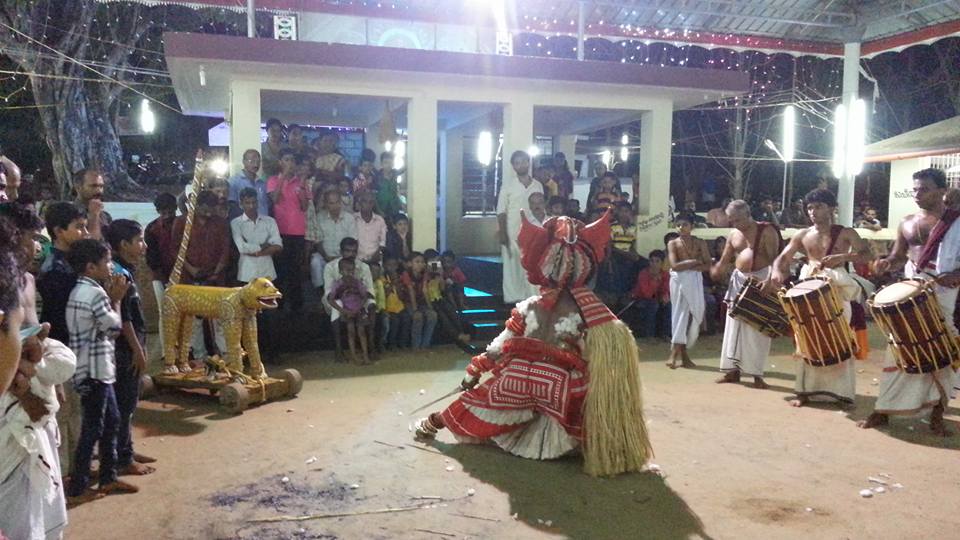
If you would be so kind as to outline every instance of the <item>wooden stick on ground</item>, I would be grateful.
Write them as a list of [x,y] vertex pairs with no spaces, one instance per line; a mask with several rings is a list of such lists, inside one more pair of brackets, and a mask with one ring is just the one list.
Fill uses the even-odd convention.
[[431,449],[415,445],[409,444],[404,445],[406,446],[426,452],[440,455],[444,455],[443,453],[436,450]]
[[458,536],[456,534],[448,533],[426,529],[412,529],[415,531],[429,533],[438,535],[446,537],[454,537]]
[[393,444],[385,442],[378,440],[373,440],[373,442],[382,445],[398,449],[405,449],[405,447],[403,446]]
[[430,508],[430,504],[421,506],[394,508],[390,508],[374,510],[327,514],[317,514],[301,516],[280,516],[268,518],[260,518],[247,520],[251,523],[299,522],[311,520],[368,515],[392,513],[402,512],[426,509]]
[[478,516],[471,515],[462,513],[452,513],[449,515],[453,515],[473,519],[499,523],[501,520],[497,519]]

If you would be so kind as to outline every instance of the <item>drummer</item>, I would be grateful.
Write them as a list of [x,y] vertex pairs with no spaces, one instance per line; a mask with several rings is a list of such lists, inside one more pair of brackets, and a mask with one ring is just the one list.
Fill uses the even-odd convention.
[[[711,278],[716,282],[720,282],[732,270],[725,299],[729,304],[736,299],[749,276],[762,281],[769,277],[771,264],[779,250],[780,235],[775,226],[769,223],[757,222],[752,219],[749,205],[744,200],[734,200],[727,206],[725,212],[733,229],[729,234],[719,261],[710,270]],[[771,338],[747,324],[727,314],[721,354],[721,369],[725,373],[716,383],[739,383],[742,373],[754,377],[754,387],[760,389],[769,388],[763,379],[765,367],[771,344]]]
[[[903,267],[906,278],[925,277],[936,280],[934,292],[944,315],[946,328],[954,337],[958,333],[952,321],[960,281],[960,222],[957,211],[945,209],[944,196],[947,186],[945,173],[940,169],[929,168],[913,173],[913,197],[920,211],[905,217],[898,227],[896,240],[890,254],[874,263],[874,270],[878,275]],[[892,352],[888,349],[878,396],[873,413],[858,425],[863,428],[870,428],[888,423],[888,415],[910,415],[931,407],[930,426],[933,432],[944,436],[948,435],[943,419],[944,410],[954,387],[956,375],[953,368],[948,366],[929,373],[911,374],[897,368]]]
[[[805,279],[815,275],[829,277],[831,285],[838,288],[839,296],[844,306],[844,315],[848,324],[851,316],[850,302],[859,298],[861,288],[849,273],[849,263],[868,263],[872,258],[869,246],[854,229],[834,224],[837,202],[835,195],[827,189],[815,189],[805,196],[807,214],[813,225],[797,231],[773,264],[772,274],[765,286],[768,290],[789,283],[788,268],[797,251],[806,255],[808,262],[801,269],[799,277]],[[796,398],[789,403],[796,407],[802,406],[815,397],[827,397],[849,405],[854,402],[856,372],[853,358],[848,358],[839,363],[828,366],[815,366],[803,361],[797,363],[797,373],[795,383]]]

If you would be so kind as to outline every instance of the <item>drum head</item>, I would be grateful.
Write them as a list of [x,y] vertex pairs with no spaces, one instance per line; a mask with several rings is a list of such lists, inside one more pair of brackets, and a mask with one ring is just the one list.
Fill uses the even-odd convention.
[[829,285],[828,281],[817,278],[811,278],[799,282],[789,289],[784,295],[786,297],[793,297],[802,296],[821,289]]
[[877,291],[873,299],[874,305],[885,305],[896,304],[905,300],[916,296],[923,292],[923,287],[920,282],[912,280],[907,280],[891,284]]

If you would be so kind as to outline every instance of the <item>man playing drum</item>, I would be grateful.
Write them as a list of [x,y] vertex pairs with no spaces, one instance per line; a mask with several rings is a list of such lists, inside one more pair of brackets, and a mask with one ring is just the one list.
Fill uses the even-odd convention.
[[[804,197],[807,213],[813,225],[797,231],[774,263],[771,277],[766,287],[782,286],[789,281],[789,266],[796,252],[804,253],[809,261],[800,270],[800,280],[815,276],[828,277],[831,286],[837,288],[847,324],[851,316],[850,301],[859,298],[861,288],[848,272],[847,265],[851,263],[867,263],[872,258],[869,246],[854,229],[833,223],[837,204],[835,195],[827,189],[815,189]],[[813,396],[826,396],[845,403],[854,403],[856,373],[853,358],[847,358],[833,365],[814,365],[805,361],[798,362],[795,386],[797,397],[790,404],[797,407],[804,406]]]
[[[889,255],[876,261],[874,267],[876,273],[881,274],[904,267],[905,277],[926,277],[935,280],[934,293],[944,316],[947,330],[953,338],[958,334],[953,322],[953,314],[960,282],[960,223],[956,212],[946,210],[943,198],[947,187],[945,172],[929,167],[913,174],[914,199],[920,211],[905,217],[899,226],[895,243]],[[943,422],[944,409],[951,396],[956,376],[954,369],[949,365],[931,372],[911,374],[897,367],[892,352],[888,349],[881,385],[873,413],[858,425],[862,428],[870,428],[888,423],[888,414],[909,415],[932,406],[930,429],[939,435],[948,435]]]
[[[711,278],[718,283],[733,268],[725,298],[728,305],[736,299],[749,276],[762,281],[769,277],[771,263],[778,254],[780,236],[775,226],[767,223],[758,223],[752,219],[749,205],[744,200],[735,200],[728,205],[725,212],[734,230],[729,233],[721,258],[711,269]],[[754,377],[754,387],[760,389],[769,388],[762,378],[772,339],[758,330],[728,314],[722,345],[721,370],[725,372],[724,376],[717,380],[718,384],[739,382],[742,373]]]

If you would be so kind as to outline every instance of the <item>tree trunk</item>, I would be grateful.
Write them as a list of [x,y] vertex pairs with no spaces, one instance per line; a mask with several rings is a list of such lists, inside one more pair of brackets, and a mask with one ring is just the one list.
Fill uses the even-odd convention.
[[114,194],[140,186],[130,178],[127,172],[119,139],[103,94],[94,85],[74,80],[31,77],[31,87],[37,103],[57,103],[56,107],[44,107],[39,109],[44,135],[52,154],[53,166],[58,192],[61,197],[69,197],[72,187],[72,173],[83,168],[95,168],[101,171],[107,181],[107,191]]

